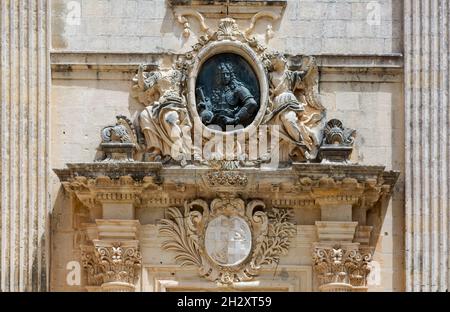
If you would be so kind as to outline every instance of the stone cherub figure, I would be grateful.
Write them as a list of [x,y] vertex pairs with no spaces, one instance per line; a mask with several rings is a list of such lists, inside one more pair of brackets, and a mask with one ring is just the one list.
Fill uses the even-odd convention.
[[280,139],[280,159],[284,160],[291,159],[296,161],[311,160],[316,158],[321,139],[321,135],[322,123],[324,115],[324,108],[316,98],[313,89],[315,83],[315,75],[317,75],[317,69],[312,58],[310,58],[305,70],[295,71],[288,70],[287,61],[283,55],[279,53],[275,53],[270,56],[269,83],[270,94],[269,101],[269,112],[265,117],[263,123],[270,125],[277,125]]
[[212,91],[210,98],[204,96],[202,85],[197,88],[197,94],[199,101],[197,108],[203,123],[206,125],[218,125],[222,130],[226,130],[227,125],[236,126],[241,125],[245,127],[251,123],[255,114],[258,110],[258,104],[249,90],[236,76],[230,63],[223,62],[218,65],[216,75],[216,81],[217,85]]
[[182,74],[179,70],[174,69],[146,72],[146,65],[140,65],[137,74],[133,79],[133,96],[139,99],[146,107],[141,113],[139,119],[140,126],[145,138],[146,146],[147,160],[154,161],[167,161],[171,159],[178,161],[184,166],[192,153],[192,146],[191,131],[192,127],[186,107],[186,102],[181,92]]

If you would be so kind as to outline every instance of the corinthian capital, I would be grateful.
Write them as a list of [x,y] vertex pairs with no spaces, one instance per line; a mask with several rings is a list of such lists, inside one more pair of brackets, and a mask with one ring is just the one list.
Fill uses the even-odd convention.
[[314,270],[317,274],[319,281],[321,290],[327,288],[328,290],[330,284],[339,285],[348,285],[348,289],[352,289],[354,287],[365,287],[367,282],[367,277],[370,272],[370,268],[369,264],[371,260],[371,254],[369,253],[362,254],[359,250],[355,248],[347,249],[339,245],[330,248],[326,247],[316,247],[313,252],[313,260]]
[[87,270],[88,276],[88,284],[96,286],[101,286],[102,290],[107,291],[134,291],[135,287],[134,285],[139,277],[142,260],[138,247],[138,241],[114,242],[110,242],[99,240],[93,240],[94,247],[85,247],[82,254],[83,266]]

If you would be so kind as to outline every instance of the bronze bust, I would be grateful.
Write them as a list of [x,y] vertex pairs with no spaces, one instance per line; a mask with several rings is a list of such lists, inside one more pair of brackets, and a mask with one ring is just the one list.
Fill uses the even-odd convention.
[[204,87],[201,85],[197,87],[197,96],[198,100],[197,109],[201,118],[203,123],[207,126],[214,125],[220,127],[223,131],[227,130],[227,126],[241,126],[246,127],[252,122],[258,110],[258,104],[254,96],[244,84],[237,78],[231,62],[220,62],[216,68],[215,79],[216,77],[215,86],[210,93],[209,97],[205,96]]

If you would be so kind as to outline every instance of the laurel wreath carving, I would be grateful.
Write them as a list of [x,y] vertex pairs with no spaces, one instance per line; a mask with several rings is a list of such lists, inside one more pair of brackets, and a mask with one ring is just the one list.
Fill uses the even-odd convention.
[[253,265],[256,267],[266,264],[278,263],[280,255],[286,255],[290,246],[290,238],[294,235],[296,230],[294,225],[288,221],[292,219],[292,210],[274,208],[268,215],[270,221],[268,234],[254,252],[254,260]]
[[[175,261],[182,266],[194,266],[198,267],[200,275],[212,281],[225,284],[253,279],[259,272],[263,265],[270,265],[278,263],[281,255],[286,255],[290,246],[290,239],[295,233],[295,226],[290,222],[292,218],[292,210],[274,208],[266,213],[264,202],[257,200],[250,201],[246,206],[243,200],[238,198],[228,199],[216,198],[209,206],[206,201],[199,199],[184,204],[184,214],[177,208],[167,208],[167,218],[160,221],[159,233],[169,239],[162,242],[163,249],[176,252]],[[249,257],[242,263],[233,267],[227,267],[221,266],[211,260],[206,253],[204,243],[204,235],[209,221],[221,214],[241,216],[249,225],[252,232],[252,250]]]

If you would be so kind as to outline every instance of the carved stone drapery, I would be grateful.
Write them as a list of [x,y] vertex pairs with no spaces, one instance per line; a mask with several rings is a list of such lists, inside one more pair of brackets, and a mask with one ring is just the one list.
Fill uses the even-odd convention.
[[371,253],[363,253],[357,248],[347,248],[338,244],[331,247],[315,246],[313,253],[313,266],[319,281],[319,290],[328,292],[333,291],[335,292],[360,290],[367,286],[367,277],[370,272],[370,268],[369,264],[371,260]]
[[82,246],[82,262],[83,266],[87,271],[87,281],[90,286],[100,286],[103,291],[135,291],[135,283],[139,277],[142,260],[138,247],[138,241],[110,242],[98,240],[93,240],[94,246]]

